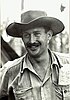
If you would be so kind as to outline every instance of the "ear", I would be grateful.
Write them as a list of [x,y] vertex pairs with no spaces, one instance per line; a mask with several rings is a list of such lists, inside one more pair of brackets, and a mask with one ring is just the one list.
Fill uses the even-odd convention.
[[53,32],[54,31],[50,30],[47,32],[48,44],[51,39],[53,34]]
[[51,39],[53,34],[52,30],[49,30],[47,33],[48,38]]

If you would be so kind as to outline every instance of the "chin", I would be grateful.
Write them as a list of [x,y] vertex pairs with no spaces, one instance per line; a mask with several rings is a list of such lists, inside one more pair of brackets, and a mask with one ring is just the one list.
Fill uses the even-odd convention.
[[37,57],[39,55],[36,53],[29,53],[30,56]]
[[29,55],[36,58],[37,57],[39,56],[39,53],[37,52],[28,52]]
[[34,51],[33,51],[29,49],[30,50],[27,50],[29,55],[35,57],[39,55],[40,50],[38,49]]

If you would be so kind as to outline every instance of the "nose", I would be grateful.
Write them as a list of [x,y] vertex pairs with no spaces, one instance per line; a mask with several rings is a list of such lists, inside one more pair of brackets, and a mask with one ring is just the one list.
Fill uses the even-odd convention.
[[34,34],[31,34],[30,42],[33,43],[36,41],[36,36],[35,38]]

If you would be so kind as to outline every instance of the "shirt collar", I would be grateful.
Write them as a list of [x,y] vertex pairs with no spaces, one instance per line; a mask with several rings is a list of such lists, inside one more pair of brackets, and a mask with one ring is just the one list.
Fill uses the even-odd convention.
[[31,63],[29,60],[27,54],[26,57],[25,56],[23,64],[23,68],[22,72],[26,69],[27,69],[36,74],[37,75],[38,75],[33,68],[32,64]]
[[50,57],[51,61],[51,65],[55,65],[54,64],[58,66],[59,66],[56,58],[53,52],[53,50],[52,52],[49,48],[48,50]]
[[[37,75],[38,75],[35,70],[34,70],[32,65],[28,58],[27,54],[25,57],[22,65],[23,67],[21,71],[22,74],[24,70],[27,69],[36,74]],[[48,50],[50,56],[51,62],[51,69],[53,65],[57,65],[59,68],[59,65],[55,56],[53,52],[49,49]]]

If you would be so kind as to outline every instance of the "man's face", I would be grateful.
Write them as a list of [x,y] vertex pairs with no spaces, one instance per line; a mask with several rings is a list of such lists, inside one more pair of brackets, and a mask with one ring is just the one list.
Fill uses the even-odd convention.
[[45,29],[43,27],[39,27],[37,28],[33,28],[28,30],[24,32],[22,38],[24,42],[26,49],[29,54],[30,55],[34,57],[37,57],[44,53],[45,53],[45,52],[47,49],[48,42],[49,40],[49,36],[47,31],[45,34]]

